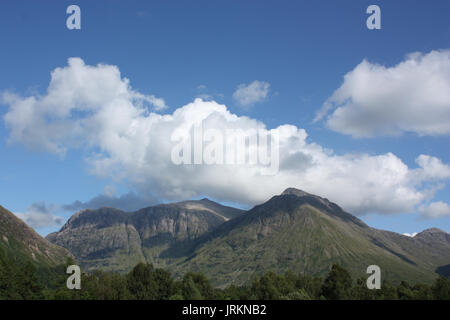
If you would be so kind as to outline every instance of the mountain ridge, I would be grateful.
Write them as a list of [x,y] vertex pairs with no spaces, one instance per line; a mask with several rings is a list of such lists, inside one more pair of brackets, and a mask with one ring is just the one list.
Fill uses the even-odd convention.
[[208,199],[203,199],[156,205],[148,207],[132,212],[126,212],[113,208],[102,208],[94,210],[88,209],[75,213],[60,230],[47,236],[48,240],[70,249],[88,269],[105,268],[109,270],[127,271],[139,262],[150,262],[162,267],[166,263],[157,258],[160,252],[166,249],[169,245],[181,241],[187,241],[193,239],[224,222],[242,213],[244,210],[224,206]]
[[[145,261],[167,268],[178,276],[188,271],[201,271],[213,280],[215,285],[242,284],[250,280],[253,276],[269,270],[283,272],[290,269],[317,275],[325,274],[332,263],[341,263],[357,277],[364,276],[367,266],[373,264],[380,265],[387,279],[395,281],[406,280],[422,280],[428,283],[437,276],[436,272],[450,263],[450,234],[436,228],[424,230],[413,238],[393,232],[372,228],[331,201],[298,189],[288,188],[283,192],[245,212],[218,204],[207,199],[164,204],[146,208],[130,213],[112,210],[113,226],[96,222],[90,225],[86,221],[73,228],[77,219],[88,214],[76,213],[76,219],[71,218],[58,234],[48,236],[49,240],[66,247],[89,269],[98,268],[109,270],[126,271],[136,262]],[[120,246],[119,233],[128,239],[134,239],[134,246]],[[86,234],[95,236],[99,242],[92,246],[86,239]],[[78,242],[85,252],[88,247],[94,249],[86,254],[81,254],[76,250]],[[108,214],[106,209],[98,210],[98,218]]]
[[[408,279],[420,278],[431,281],[437,268],[446,261],[450,261],[450,241],[441,249],[446,251],[445,257],[441,260],[429,244],[420,243],[427,248],[428,254],[421,252],[422,260],[434,260],[436,264],[416,262],[414,257],[416,253],[410,248],[415,247],[408,237],[391,232],[371,228],[359,219],[345,212],[337,205],[323,198],[305,192],[289,190],[273,197],[266,202],[251,209],[244,215],[223,224],[212,232],[201,237],[184,253],[187,257],[174,272],[184,269],[199,271],[216,278],[229,265],[227,272],[234,275],[223,279],[225,284],[241,284],[250,279],[254,271],[264,265],[266,271],[271,269],[281,272],[288,271],[287,267],[278,267],[288,260],[300,260],[317,259],[324,261],[311,267],[304,263],[297,264],[295,268],[312,273],[324,266],[318,273],[325,274],[328,266],[334,262],[338,262],[353,270],[356,275],[362,276],[366,273],[364,267],[373,264],[368,260],[384,262],[386,269],[392,268],[395,272],[387,272],[389,279],[401,278],[400,268],[407,274]],[[314,238],[314,234],[298,238],[298,244],[291,246],[296,234],[289,226],[301,222],[304,226],[299,230],[304,233],[308,233],[320,219],[325,222],[338,223],[344,223],[346,227],[340,227],[341,232],[335,234],[335,239],[330,239],[324,244],[327,234],[322,234],[320,239]],[[364,250],[353,250],[352,255],[358,255],[368,263],[351,262],[359,268],[346,264],[344,260],[353,258],[343,259],[350,247],[356,247],[364,243]],[[246,270],[250,264],[246,258],[241,264],[235,263],[241,256],[255,257],[256,261],[251,270]],[[315,241],[322,241],[321,245],[306,249],[296,255],[291,253],[306,243],[314,246]],[[285,245],[279,245],[271,249],[272,243],[287,235],[292,238],[285,241]],[[342,234],[353,235],[345,239],[348,243],[347,248],[340,248],[334,244],[343,241]],[[269,241],[258,249],[258,245],[266,237],[270,237],[270,233],[275,233],[274,241]],[[405,248],[395,244],[396,237],[402,237]],[[237,278],[236,269],[240,274],[247,273],[237,283],[233,278]],[[284,223],[279,223],[280,229],[276,230],[277,220],[284,219]],[[292,252],[283,252],[285,247],[290,245]],[[317,254],[309,254],[314,250],[324,252]],[[319,217],[316,213],[318,208],[322,210]],[[262,259],[256,258],[265,255],[268,259]],[[234,253],[244,247],[249,249]],[[322,227],[319,222],[318,234]],[[296,263],[286,263],[292,267]],[[227,259],[220,258],[228,255]],[[302,207],[301,211],[294,211]]]

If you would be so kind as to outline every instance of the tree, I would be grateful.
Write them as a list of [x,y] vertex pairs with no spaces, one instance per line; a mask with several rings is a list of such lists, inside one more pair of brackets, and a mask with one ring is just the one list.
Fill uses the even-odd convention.
[[438,277],[435,281],[431,288],[433,296],[434,299],[439,300],[450,300],[450,281],[446,278],[442,277]]
[[203,298],[199,290],[194,282],[191,277],[185,277],[182,282],[182,295],[185,300],[202,300]]
[[403,280],[397,288],[398,298],[401,300],[410,300],[414,299],[414,293],[411,286],[410,286],[408,282],[404,281]]
[[351,298],[355,300],[372,300],[376,299],[377,295],[377,290],[371,290],[367,288],[366,279],[362,278],[361,278],[356,281],[356,285],[353,287],[352,292]]
[[158,286],[154,274],[153,270],[153,266],[150,264],[139,263],[128,275],[127,280],[127,287],[130,292],[136,299],[141,300],[153,300],[157,298],[158,292]]
[[183,279],[191,279],[199,291],[201,295],[204,299],[213,299],[214,297],[214,289],[207,278],[201,273],[197,273],[189,272],[184,275]]
[[430,286],[425,284],[417,284],[412,287],[414,294],[414,299],[421,300],[432,300],[433,298],[433,294]]
[[14,277],[17,284],[17,291],[21,298],[25,300],[42,299],[44,298],[43,291],[43,286],[40,282],[39,278],[37,276],[37,272],[35,266],[31,262],[27,261],[24,266]]
[[158,288],[157,299],[161,299],[164,300],[168,299],[175,293],[174,290],[174,283],[172,278],[170,272],[167,271],[163,269],[156,269],[155,272],[155,281],[157,282]]
[[11,291],[11,287],[12,285],[10,281],[10,277],[8,277],[9,270],[3,250],[0,250],[0,299],[8,299],[9,297],[9,292]]
[[306,291],[305,289],[298,289],[298,290],[291,292],[286,295],[281,296],[281,300],[312,300],[312,299]]
[[397,300],[398,298],[398,293],[396,287],[392,286],[389,282],[385,281],[383,281],[378,298],[378,299],[389,300]]
[[216,299],[221,300],[249,300],[249,291],[247,287],[238,287],[232,284],[231,285],[222,290],[218,289],[216,291],[215,295]]
[[263,276],[259,280],[255,280],[252,286],[252,293],[255,295],[256,299],[263,300],[274,300],[279,299],[280,295],[276,285],[277,281],[277,277],[274,272],[269,272]]
[[337,300],[344,299],[351,299],[352,280],[350,274],[344,268],[337,264],[333,264],[333,265],[322,287],[321,294],[327,299]]
[[301,274],[303,275],[300,275],[296,283],[296,287],[299,289],[304,289],[312,299],[319,299],[321,294],[321,290],[323,283],[323,278],[319,277],[313,277],[309,275],[305,274]]

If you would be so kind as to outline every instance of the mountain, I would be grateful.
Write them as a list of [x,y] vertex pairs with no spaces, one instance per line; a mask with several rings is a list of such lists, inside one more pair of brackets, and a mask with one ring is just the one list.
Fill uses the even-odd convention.
[[450,235],[437,229],[426,230],[412,238],[391,232],[374,229],[328,200],[296,189],[288,189],[280,195],[221,225],[212,232],[201,237],[195,243],[173,267],[175,273],[180,274],[186,271],[200,271],[212,279],[215,285],[242,284],[251,279],[253,275],[269,271],[282,272],[289,270],[316,275],[325,275],[333,263],[339,263],[351,272],[354,277],[367,277],[366,270],[368,266],[374,264],[380,266],[383,278],[397,283],[402,280],[417,282],[431,282],[437,275],[435,271],[450,263]]
[[110,208],[83,211],[75,214],[59,232],[48,236],[49,240],[70,250],[85,268],[127,271],[140,261],[153,262],[156,266],[167,268],[179,277],[188,271],[198,271],[204,273],[217,287],[232,284],[242,285],[254,277],[270,270],[280,273],[288,270],[316,275],[326,275],[333,263],[340,263],[355,277],[367,277],[366,270],[369,265],[379,265],[382,271],[382,278],[397,283],[403,280],[413,282],[430,282],[438,276],[437,272],[444,274],[449,271],[450,259],[450,235],[438,229],[428,229],[412,237],[372,228],[334,203],[326,199],[297,189],[291,188],[246,212],[221,205],[206,199],[154,206],[129,213]]
[[38,267],[46,268],[65,263],[67,258],[71,256],[69,252],[65,249],[49,242],[40,236],[12,213],[0,205],[0,250],[2,250],[10,257],[17,261],[25,262],[30,261]]
[[163,204],[142,209],[135,212],[125,212],[112,208],[103,208],[95,210],[84,210],[73,215],[60,231],[47,236],[48,240],[66,248],[73,254],[86,270],[100,269],[124,272],[128,271],[140,262],[150,262],[157,266],[164,267],[172,260],[168,257],[162,260],[159,255],[169,247],[181,243],[186,243],[215,228],[225,222],[239,215],[244,211],[222,205],[206,199],[196,201],[187,201],[169,204]]

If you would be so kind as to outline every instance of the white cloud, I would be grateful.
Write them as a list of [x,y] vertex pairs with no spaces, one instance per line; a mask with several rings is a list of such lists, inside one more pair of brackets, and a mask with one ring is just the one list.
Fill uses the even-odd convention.
[[413,233],[403,233],[403,235],[410,237],[414,237],[419,233],[415,232]]
[[437,180],[446,179],[450,178],[450,167],[442,162],[440,159],[426,155],[421,155],[416,158],[416,163],[422,168],[424,168],[424,170],[415,171],[414,173],[416,181],[430,181]]
[[35,229],[37,228],[54,227],[59,227],[64,223],[65,219],[61,217],[55,215],[52,213],[56,210],[54,205],[47,206],[44,202],[32,204],[24,213],[15,213],[18,217],[24,221],[27,225]]
[[[2,93],[2,102],[10,106],[9,112],[4,116],[5,123],[10,129],[10,141],[19,141],[31,147],[39,147],[58,154],[63,155],[68,147],[79,145],[79,137],[86,137],[85,132],[89,133],[113,130],[129,129],[128,118],[142,115],[148,112],[147,105],[152,105],[157,111],[166,107],[164,100],[151,95],[145,95],[131,89],[128,78],[121,78],[119,69],[114,66],[100,64],[96,66],[86,66],[81,58],[69,58],[67,68],[56,68],[51,74],[51,80],[46,95],[23,98],[9,92]],[[105,127],[96,129],[91,127],[101,123]],[[105,138],[96,136],[92,140]],[[100,121],[109,119],[115,121]],[[114,138],[120,139],[120,135]],[[94,141],[83,141],[90,143]]]
[[[177,109],[172,114],[162,114],[150,112],[139,103],[130,98],[129,82],[117,81],[119,72],[116,67],[100,65],[96,66],[85,66],[80,59],[72,59],[68,67],[55,70],[47,94],[43,96],[17,97],[9,101],[9,109],[4,119],[10,130],[10,139],[30,146],[41,147],[57,154],[69,148],[85,148],[89,155],[87,160],[94,175],[112,177],[118,180],[124,180],[144,198],[178,200],[201,196],[250,205],[260,203],[290,187],[294,187],[329,198],[354,214],[412,212],[425,202],[432,200],[434,193],[450,176],[450,167],[434,157],[422,154],[417,157],[417,167],[411,169],[393,153],[375,155],[361,154],[338,154],[308,140],[306,131],[293,125],[283,125],[270,130],[260,121],[231,113],[225,105],[199,99]],[[175,144],[170,138],[176,129],[187,132],[200,121],[205,129],[212,128],[219,130],[238,129],[246,130],[258,128],[266,132],[277,133],[280,139],[280,167],[277,175],[260,175],[260,165],[174,165],[171,160],[171,151]],[[90,74],[84,81],[76,81],[78,73],[84,74],[86,67]],[[92,91],[84,90],[87,81]],[[141,96],[140,92],[132,92],[132,96]],[[73,96],[67,91],[79,93]]]
[[406,132],[413,132],[419,135],[450,135],[450,50],[443,51],[433,51],[427,54],[416,53],[408,55],[404,61],[393,67],[387,67],[369,62],[364,60],[353,70],[345,75],[343,83],[324,104],[315,119],[317,121],[327,116],[326,124],[332,130],[357,137],[369,137],[385,135],[396,135]]
[[105,186],[104,194],[100,194],[85,202],[77,200],[72,203],[63,205],[53,204],[46,204],[44,201],[35,203],[28,207],[24,213],[15,213],[15,215],[25,222],[29,226],[35,229],[54,227],[61,227],[67,219],[57,215],[54,213],[61,212],[69,212],[74,213],[81,210],[88,209],[96,209],[104,207],[113,207],[128,212],[134,211],[153,205],[157,204],[157,200],[148,194],[145,198],[140,196],[133,192],[126,193],[116,197],[114,188],[110,186]]
[[419,210],[422,214],[424,217],[431,218],[436,218],[449,217],[450,215],[450,205],[444,202],[440,201],[436,202],[433,202],[428,205],[424,205],[419,208]]
[[247,85],[245,84],[240,84],[237,89],[233,94],[233,98],[242,106],[247,107],[245,106],[250,106],[256,103],[264,101],[267,98],[270,86],[271,85],[267,82],[255,80],[251,83]]
[[134,211],[153,205],[157,204],[156,199],[151,197],[148,193],[145,198],[140,196],[133,192],[131,192],[118,196],[112,194],[110,188],[105,188],[105,194],[100,194],[85,202],[77,200],[72,203],[60,206],[61,210],[65,211],[74,212],[79,211],[85,209],[96,209],[104,207],[111,207],[123,210],[123,211],[130,212]]

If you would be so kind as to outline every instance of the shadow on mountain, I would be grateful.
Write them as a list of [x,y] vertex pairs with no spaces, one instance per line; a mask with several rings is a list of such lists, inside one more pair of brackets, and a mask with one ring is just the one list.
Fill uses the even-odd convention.
[[197,246],[198,245],[198,241],[197,239],[193,239],[191,240],[187,240],[174,242],[170,247],[160,253],[159,258],[178,258],[185,257],[192,254],[192,253]]
[[446,277],[450,277],[450,264],[446,265],[444,265],[437,268],[436,268],[435,272],[440,275]]
[[372,239],[372,243],[385,250],[400,258],[401,259],[406,262],[413,265],[417,265],[415,262],[407,258],[403,255],[391,249],[379,241],[375,239]]

